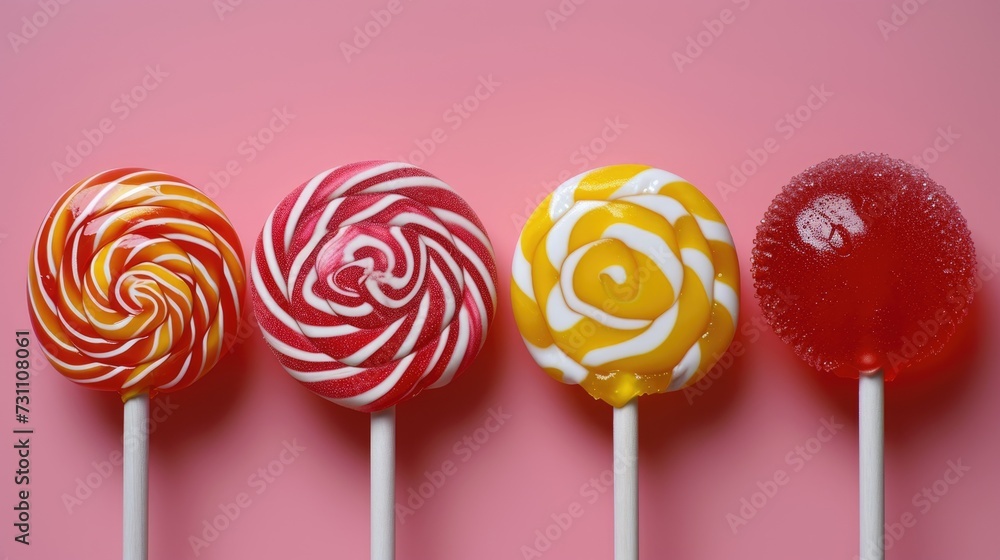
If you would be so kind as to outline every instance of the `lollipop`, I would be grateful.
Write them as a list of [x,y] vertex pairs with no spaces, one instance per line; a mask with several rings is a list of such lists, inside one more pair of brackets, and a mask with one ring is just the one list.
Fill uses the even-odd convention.
[[884,557],[882,545],[884,513],[883,470],[883,379],[891,379],[917,362],[940,351],[968,311],[973,292],[970,288],[975,268],[975,254],[969,230],[954,200],[921,169],[883,155],[863,153],[828,160],[796,176],[773,201],[758,229],[753,252],[753,276],[766,320],[803,360],[823,371],[860,379],[859,400],[861,443],[861,557],[867,560]]
[[237,235],[221,210],[196,188],[171,175],[143,169],[125,168],[105,171],[75,185],[57,201],[42,224],[31,253],[28,280],[28,300],[32,325],[47,358],[61,374],[84,387],[120,393],[125,403],[125,558],[146,558],[148,434],[144,431],[148,421],[149,399],[160,392],[172,392],[188,387],[203,376],[219,361],[224,345],[238,330],[244,290],[242,251]]
[[512,303],[519,330],[531,355],[549,375],[564,383],[581,385],[589,394],[614,406],[615,455],[629,468],[615,470],[616,559],[637,558],[636,477],[637,396],[678,390],[697,382],[726,350],[734,336],[739,304],[739,265],[730,232],[718,211],[695,187],[670,172],[639,165],[616,165],[589,171],[566,181],[535,210],[522,230],[512,264]]
[[394,552],[393,488],[394,406],[429,388],[444,386],[467,369],[484,343],[496,306],[496,268],[491,244],[477,215],[449,186],[423,170],[404,163],[367,161],[334,168],[319,174],[290,193],[269,216],[256,245],[252,271],[254,309],[265,339],[286,371],[312,391],[338,404],[372,414],[372,558],[391,558]]

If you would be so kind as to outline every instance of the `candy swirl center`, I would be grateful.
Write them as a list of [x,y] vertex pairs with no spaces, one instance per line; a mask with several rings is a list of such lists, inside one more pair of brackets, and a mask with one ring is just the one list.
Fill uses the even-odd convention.
[[512,294],[515,316],[532,356],[553,376],[568,383],[580,383],[591,394],[618,406],[637,395],[678,389],[696,380],[731,341],[738,307],[738,267],[730,234],[716,209],[692,185],[665,171],[639,166],[614,166],[585,173],[564,183],[534,212],[522,232],[514,260]]
[[[341,223],[314,230],[302,248],[313,252],[298,257],[308,266],[308,271],[291,279],[291,302],[298,325],[322,352],[346,365],[358,367],[369,367],[399,359],[436,340],[455,317],[457,299],[465,290],[463,275],[454,253],[455,240],[429,209],[418,202],[395,194],[383,195],[358,195],[341,199],[346,206],[333,214],[340,217],[347,208],[366,208],[368,212],[392,212],[386,221],[363,221],[365,214],[354,214]],[[336,333],[338,327],[341,332],[366,332],[378,335],[366,337],[367,343],[359,348],[327,335]]]

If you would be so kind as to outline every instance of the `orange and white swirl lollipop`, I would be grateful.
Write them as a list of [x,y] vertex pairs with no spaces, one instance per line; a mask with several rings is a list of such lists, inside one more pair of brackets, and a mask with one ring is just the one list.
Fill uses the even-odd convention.
[[100,173],[75,185],[57,201],[40,228],[30,259],[28,289],[32,323],[46,355],[57,370],[70,380],[93,389],[119,392],[125,400],[138,394],[176,391],[192,384],[210,370],[222,355],[224,343],[236,335],[243,302],[245,278],[242,251],[237,235],[225,214],[198,189],[171,175],[143,169],[116,169]]
[[101,172],[73,186],[57,201],[41,225],[29,262],[28,299],[32,326],[48,359],[63,376],[92,389],[118,392],[125,402],[124,459],[124,559],[145,560],[148,547],[148,435],[149,399],[157,393],[177,391],[197,381],[215,365],[238,330],[245,290],[245,276],[241,245],[229,219],[208,197],[186,182],[171,175],[145,169],[123,168]]

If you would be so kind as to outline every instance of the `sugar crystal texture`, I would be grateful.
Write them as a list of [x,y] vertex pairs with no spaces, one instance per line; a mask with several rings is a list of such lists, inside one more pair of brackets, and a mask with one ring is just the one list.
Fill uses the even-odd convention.
[[972,300],[976,259],[969,229],[955,201],[921,169],[897,159],[869,152],[833,158],[810,168],[794,178],[773,201],[758,228],[753,250],[752,273],[764,316],[777,334],[805,361],[821,370],[855,378],[862,372],[883,369],[887,378],[940,351],[967,313]]

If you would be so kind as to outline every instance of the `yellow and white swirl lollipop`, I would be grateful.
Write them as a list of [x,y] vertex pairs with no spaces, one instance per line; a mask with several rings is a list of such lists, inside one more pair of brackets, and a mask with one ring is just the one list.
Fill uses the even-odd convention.
[[512,301],[516,321],[531,355],[552,377],[565,383],[582,385],[591,395],[619,408],[639,395],[677,390],[697,382],[727,349],[735,333],[739,301],[739,269],[733,240],[723,218],[709,200],[691,184],[669,172],[641,165],[615,165],[586,172],[563,183],[534,211],[521,232],[513,262]]
[[739,301],[739,269],[732,237],[719,212],[697,188],[672,173],[642,165],[616,165],[585,172],[563,183],[534,211],[521,232],[513,260],[512,303],[517,324],[530,353],[548,374],[564,383],[580,385],[593,396],[614,406],[614,432],[615,560],[638,560],[637,400],[640,395],[678,390],[698,381],[727,349],[735,333]]

